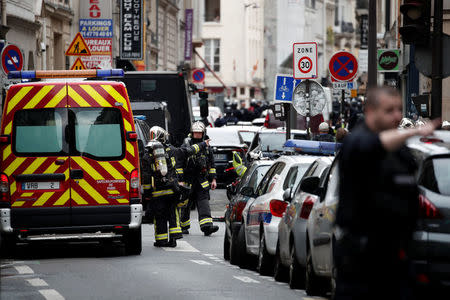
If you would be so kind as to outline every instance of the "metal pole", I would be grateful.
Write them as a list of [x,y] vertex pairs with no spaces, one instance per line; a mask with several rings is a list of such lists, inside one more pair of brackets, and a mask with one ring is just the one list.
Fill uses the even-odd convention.
[[442,42],[443,36],[443,0],[434,0],[434,10],[433,35],[432,45],[433,43],[432,56],[432,93],[431,118],[438,118],[442,117],[442,50],[443,46]]
[[310,80],[306,80],[305,83],[306,83],[305,90],[305,98],[307,102],[308,100],[308,112],[306,118],[307,124],[307,135],[308,139],[311,139],[310,121],[311,115],[311,110],[310,91]]
[[340,111],[341,125],[341,127],[344,121],[344,117],[345,101],[345,89],[342,89],[341,92],[341,96]]
[[286,142],[289,138],[290,140],[291,132],[291,118],[290,114],[291,104],[289,103],[283,103],[284,109],[284,113],[286,117]]
[[368,14],[369,22],[369,27],[368,50],[368,88],[377,86],[377,68],[376,70],[377,63],[377,59],[376,55],[377,49],[377,4],[377,0],[369,0],[369,16]]

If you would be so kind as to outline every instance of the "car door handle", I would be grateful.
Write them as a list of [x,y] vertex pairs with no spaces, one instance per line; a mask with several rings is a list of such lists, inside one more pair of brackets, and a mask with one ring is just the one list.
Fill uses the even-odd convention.
[[79,169],[74,169],[70,171],[70,175],[71,179],[82,179],[84,176],[83,170]]

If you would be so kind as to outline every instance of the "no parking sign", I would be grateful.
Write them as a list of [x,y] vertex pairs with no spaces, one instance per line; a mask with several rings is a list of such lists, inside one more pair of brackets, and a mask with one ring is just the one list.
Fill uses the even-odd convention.
[[341,51],[334,54],[330,60],[329,65],[329,70],[332,77],[334,79],[337,81],[352,81],[356,77],[358,69],[358,63],[354,55],[345,51]]
[[293,43],[293,75],[294,79],[314,79],[318,77],[317,56],[317,43],[313,42],[308,42],[304,43]]
[[6,46],[5,46],[2,51],[0,55],[1,57],[1,61],[2,69],[6,76],[9,72],[14,71],[21,71],[23,67],[23,58],[22,54],[20,50],[16,45],[10,44]]

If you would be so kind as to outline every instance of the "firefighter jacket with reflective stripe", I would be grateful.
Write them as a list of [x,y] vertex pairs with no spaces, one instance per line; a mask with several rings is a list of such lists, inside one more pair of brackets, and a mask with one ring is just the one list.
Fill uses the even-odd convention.
[[164,176],[158,171],[155,163],[155,159],[152,152],[146,149],[143,156],[142,171],[142,183],[146,198],[150,196],[154,198],[164,196],[171,195],[179,192],[179,187],[178,182],[183,180],[178,176],[183,176],[177,170],[183,166],[187,158],[198,153],[206,148],[206,142],[201,143],[186,147],[184,146],[177,148],[171,145],[164,145],[167,168],[167,174]]
[[[206,147],[200,151],[187,159],[184,169],[184,177],[186,181],[192,184],[197,180],[203,188],[209,188],[209,182],[217,177],[215,165],[214,158],[212,151],[210,147]],[[196,142],[189,135],[185,140],[183,146],[188,147]],[[208,139],[207,135],[204,139]]]

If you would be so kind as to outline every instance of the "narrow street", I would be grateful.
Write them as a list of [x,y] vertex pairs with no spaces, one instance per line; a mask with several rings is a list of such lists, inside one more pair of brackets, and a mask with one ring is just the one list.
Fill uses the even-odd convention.
[[[1,261],[1,299],[53,299],[204,299],[321,299],[316,297],[307,297],[303,290],[291,290],[286,283],[275,282],[273,277],[260,276],[256,271],[244,270],[223,260],[223,245],[224,223],[217,223],[220,227],[219,232],[207,238],[199,230],[196,212],[193,212],[193,224],[189,235],[178,241],[178,248],[153,248],[154,236],[153,225],[143,224],[143,250],[141,256],[123,256],[123,248],[119,245],[82,244],[21,246],[17,255],[12,259],[6,259]],[[216,199],[211,201],[213,215],[217,215],[227,200],[223,189],[211,194]]]

